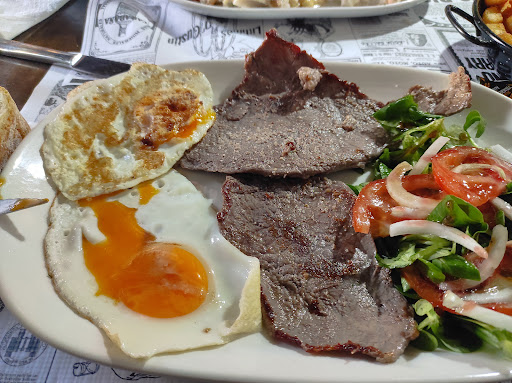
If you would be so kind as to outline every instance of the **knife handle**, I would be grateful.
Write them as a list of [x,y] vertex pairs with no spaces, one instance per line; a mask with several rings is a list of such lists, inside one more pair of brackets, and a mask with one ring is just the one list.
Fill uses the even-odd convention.
[[52,64],[68,66],[72,65],[75,57],[81,55],[78,53],[70,53],[32,45],[11,40],[1,39],[0,37],[0,54],[11,57]]

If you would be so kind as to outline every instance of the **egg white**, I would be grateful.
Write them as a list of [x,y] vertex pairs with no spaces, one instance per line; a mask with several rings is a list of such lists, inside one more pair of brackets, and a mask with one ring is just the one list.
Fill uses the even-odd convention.
[[[167,173],[181,157],[185,151],[201,139],[214,122],[213,105],[213,93],[211,85],[205,75],[192,69],[177,71],[166,70],[158,66],[144,63],[135,63],[128,72],[104,79],[89,82],[71,92],[55,119],[45,126],[44,135],[45,139],[41,151],[45,170],[59,190],[70,200],[76,200],[108,193],[129,188]],[[168,97],[179,100],[183,90],[195,95],[200,103],[197,112],[203,116],[199,119],[195,118],[196,125],[188,137],[172,137],[166,142],[153,148],[141,146],[141,141],[145,135],[165,123],[158,119],[163,111],[153,111],[149,108],[139,122],[134,114],[137,108],[146,109],[161,102],[165,105]],[[145,154],[151,152],[159,158],[146,163]],[[109,110],[114,110],[114,120],[98,118],[98,116],[107,116]],[[149,97],[154,104],[141,106],[142,100]],[[195,110],[193,105],[187,105],[184,96],[182,106],[191,111]],[[99,166],[94,165],[95,161],[101,161]],[[126,91],[125,87],[130,87],[131,91]]]
[[160,191],[145,205],[139,205],[139,194],[136,188],[127,190],[111,198],[137,210],[135,216],[140,227],[156,236],[155,241],[180,244],[199,258],[208,272],[209,290],[205,302],[195,311],[184,316],[166,319],[152,318],[133,311],[123,304],[103,295],[96,295],[98,288],[95,278],[85,265],[82,247],[83,235],[91,242],[100,242],[105,238],[97,226],[97,218],[89,207],[84,208],[62,196],[56,197],[50,212],[50,227],[45,239],[45,252],[47,269],[57,293],[75,312],[91,321],[128,355],[138,358],[146,358],[164,352],[181,351],[201,347],[222,344],[232,339],[237,334],[258,331],[261,325],[259,260],[246,256],[223,238],[219,231],[215,215],[209,200],[205,199],[186,178],[176,171],[172,171],[156,179],[151,183]]

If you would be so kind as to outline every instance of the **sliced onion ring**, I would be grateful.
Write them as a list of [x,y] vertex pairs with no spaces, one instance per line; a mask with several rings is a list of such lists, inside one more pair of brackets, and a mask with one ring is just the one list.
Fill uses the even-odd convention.
[[431,234],[457,243],[474,252],[479,256],[483,258],[487,258],[489,253],[476,241],[468,235],[461,231],[455,228],[443,225],[439,223],[425,220],[408,220],[406,221],[402,221],[391,224],[389,228],[390,237],[401,235],[416,234]]
[[448,137],[440,136],[431,144],[419,159],[410,172],[409,175],[421,174],[426,167],[431,161],[431,158],[439,152],[446,143],[450,140]]
[[498,225],[493,228],[491,240],[488,249],[487,247],[488,258],[481,262],[478,268],[480,272],[480,280],[477,281],[465,279],[461,279],[449,282],[444,282],[439,285],[442,290],[464,290],[476,287],[493,275],[494,272],[504,258],[508,237],[508,231],[503,225]]
[[402,184],[402,178],[406,172],[412,168],[412,167],[409,163],[404,161],[395,167],[388,176],[386,180],[386,187],[389,194],[400,206],[402,206],[414,209],[418,209],[430,212],[436,207],[439,201],[429,198],[420,197],[407,191]]
[[506,161],[510,163],[512,163],[512,153],[504,148],[504,147],[498,144],[497,144],[490,147],[491,151],[499,157]]
[[497,328],[504,329],[508,331],[512,331],[512,317],[508,315],[489,309],[483,307],[473,302],[467,302],[451,291],[446,291],[443,297],[443,305],[449,309],[453,310],[459,314],[491,325]]
[[506,217],[512,220],[512,205],[511,205],[502,199],[498,197],[496,197],[490,201],[492,204],[494,206],[505,214]]
[[493,170],[498,173],[501,178],[505,180],[506,180],[506,175],[503,169],[500,167],[496,165],[490,164],[468,163],[464,163],[457,166],[452,169],[453,172],[463,174],[469,171],[478,171],[484,169],[489,169]]

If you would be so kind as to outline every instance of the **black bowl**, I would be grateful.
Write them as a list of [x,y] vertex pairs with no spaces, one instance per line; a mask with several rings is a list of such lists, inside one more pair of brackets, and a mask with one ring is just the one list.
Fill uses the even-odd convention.
[[[497,72],[502,76],[508,79],[512,79],[512,46],[503,41],[487,27],[482,18],[482,15],[486,7],[484,0],[474,0],[472,11],[473,17],[458,7],[451,5],[447,5],[445,9],[446,16],[458,32],[467,40],[475,44],[489,48],[489,54],[494,61]],[[458,15],[475,25],[477,36],[472,35],[463,28],[456,19],[454,14]]]

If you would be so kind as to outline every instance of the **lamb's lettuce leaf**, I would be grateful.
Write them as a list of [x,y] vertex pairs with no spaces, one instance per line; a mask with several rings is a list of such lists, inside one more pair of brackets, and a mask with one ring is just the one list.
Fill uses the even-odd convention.
[[470,233],[483,232],[487,232],[489,228],[487,223],[484,220],[483,214],[480,210],[469,203],[457,197],[448,194],[433,210],[428,216],[427,220],[444,224],[444,225],[454,227],[464,231],[469,231]]
[[486,121],[481,115],[478,111],[474,110],[468,113],[463,129],[468,132],[470,128],[474,126],[475,132],[475,138],[478,138],[482,136],[485,131],[486,123]]
[[451,351],[466,353],[476,351],[482,347],[483,341],[470,330],[466,327],[457,327],[458,319],[453,317],[448,314],[442,317],[437,313],[431,303],[424,299],[420,299],[412,305],[415,311],[420,336],[410,344],[422,350],[430,351],[435,350],[438,346]]
[[468,261],[463,257],[456,254],[452,254],[445,257],[434,259],[431,262],[446,275],[449,275],[457,278],[461,278],[473,280],[478,281],[480,280],[480,273],[477,267],[472,263]]

